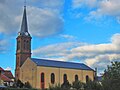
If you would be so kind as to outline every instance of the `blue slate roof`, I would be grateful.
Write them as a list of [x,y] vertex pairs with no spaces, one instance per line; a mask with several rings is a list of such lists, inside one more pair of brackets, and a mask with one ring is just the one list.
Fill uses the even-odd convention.
[[43,66],[52,67],[63,68],[76,69],[89,70],[95,71],[86,65],[82,63],[75,63],[69,62],[57,61],[51,60],[41,59],[31,58],[32,61],[38,65],[36,66]]

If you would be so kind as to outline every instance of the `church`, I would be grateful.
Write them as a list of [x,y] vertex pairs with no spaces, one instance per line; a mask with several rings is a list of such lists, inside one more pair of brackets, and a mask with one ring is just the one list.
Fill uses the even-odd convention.
[[80,81],[85,83],[86,82],[90,79],[90,80],[94,80],[95,75],[95,71],[93,69],[82,63],[65,62],[63,61],[50,60],[34,58],[31,57],[31,40],[32,38],[28,30],[27,19],[26,6],[24,6],[24,9],[22,21],[21,28],[16,39],[17,43],[16,52],[16,63],[15,76],[16,80],[20,79],[23,83],[28,82],[29,82],[32,87],[35,88],[42,89],[47,88],[50,86],[48,85],[53,85],[60,84],[60,85],[64,82],[69,81],[69,83],[71,83],[76,80],[80,80]]

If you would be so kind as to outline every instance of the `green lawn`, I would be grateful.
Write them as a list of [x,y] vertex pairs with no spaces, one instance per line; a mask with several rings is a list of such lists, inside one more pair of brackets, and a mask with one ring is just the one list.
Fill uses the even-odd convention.
[[9,88],[5,90],[39,90],[37,89],[23,89],[13,88]]

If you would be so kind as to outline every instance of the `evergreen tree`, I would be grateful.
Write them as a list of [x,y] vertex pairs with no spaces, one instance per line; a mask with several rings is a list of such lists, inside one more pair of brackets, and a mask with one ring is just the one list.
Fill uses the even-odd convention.
[[112,65],[107,67],[107,69],[106,69],[104,74],[102,83],[104,90],[120,90],[120,62],[112,62]]
[[89,80],[84,86],[84,90],[102,90],[102,85],[98,82]]

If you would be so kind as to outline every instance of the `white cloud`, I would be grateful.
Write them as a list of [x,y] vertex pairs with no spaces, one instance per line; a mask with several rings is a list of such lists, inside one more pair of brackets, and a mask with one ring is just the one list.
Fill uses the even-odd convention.
[[[16,9],[13,8],[15,7],[13,7],[15,3],[9,4],[9,0],[3,0],[5,1],[1,1],[0,4],[0,13],[1,11],[0,16],[0,33],[7,34],[11,34],[16,32],[16,29],[15,29],[17,25],[15,21],[14,22],[14,18],[16,15]],[[11,0],[12,3],[14,0]]]
[[13,69],[10,67],[8,67],[4,70],[8,70],[11,71]]
[[55,44],[42,47],[39,48],[34,50],[33,52],[34,56],[40,57],[43,58],[50,58],[58,60],[62,59],[62,61],[72,61],[76,60],[80,62],[83,62],[90,66],[94,68],[96,67],[100,67],[97,69],[101,70],[105,69],[108,64],[110,64],[111,61],[120,61],[120,34],[118,33],[116,34],[114,34],[111,38],[111,43],[97,44],[88,44],[76,42],[62,43]]
[[45,37],[56,34],[62,31],[63,29],[63,25],[64,23],[62,17],[61,17],[53,11],[49,9],[42,9],[34,7],[28,7],[28,17],[30,18],[29,21],[30,30],[32,34],[32,35],[40,37]]
[[85,15],[85,19],[88,20],[92,20],[90,21],[103,18],[106,16],[114,17],[115,20],[116,18],[119,24],[120,11],[119,8],[120,4],[120,0],[73,0],[73,5],[72,5],[74,9],[77,8],[78,8],[78,9],[87,7],[89,11],[88,14],[87,18]]
[[120,34],[118,33],[116,34],[114,34],[112,38],[111,39],[111,40],[114,46],[115,44],[118,48],[119,50],[120,48],[120,40],[119,42],[120,38]]
[[89,13],[89,17],[87,17],[93,19],[95,17],[101,17],[108,16],[115,17],[115,18],[119,24],[120,9],[119,11],[120,1],[120,0],[106,0],[108,1],[104,0],[100,2],[98,2],[99,6],[96,10],[92,11]]
[[76,39],[76,37],[72,35],[62,34],[61,33],[60,37],[70,40],[72,40]]
[[78,42],[80,43],[76,42],[67,42],[63,43],[59,43],[45,46],[38,48],[34,50],[33,51],[33,56],[35,56],[43,58],[64,58],[64,60],[68,59],[65,57],[70,53],[70,49],[74,47],[75,47],[85,44],[83,43],[82,43]]
[[[37,0],[39,1],[34,1],[34,4],[33,1],[28,2],[29,7],[28,5],[27,9],[28,19],[29,23],[28,21],[30,31],[33,36],[43,37],[47,37],[48,36],[57,34],[63,30],[63,25],[64,23],[62,17],[61,18],[60,14],[62,11],[63,4],[64,2],[61,3],[60,0],[54,0],[54,4],[52,4],[52,0]],[[11,0],[11,3],[10,5],[9,3],[10,1],[9,0],[5,0],[0,2],[0,12],[1,10],[0,17],[0,33],[7,35],[14,34],[14,35],[20,30],[20,26],[22,17],[23,10],[22,5],[24,1],[25,0]],[[39,3],[40,3],[40,5],[39,4],[35,6],[33,5],[38,3]],[[40,7],[41,4],[45,7]],[[49,2],[50,4],[47,3]],[[41,3],[39,2],[43,2]],[[47,33],[44,33],[45,32]]]
[[111,62],[116,61],[120,62],[120,53],[114,54],[116,53],[111,53],[113,54],[100,54],[96,56],[93,58],[89,58],[85,60],[86,64],[90,66],[95,68],[96,66],[98,68],[99,72],[103,72],[103,69],[104,71],[107,67],[107,66],[111,64]]
[[74,57],[80,60],[80,59],[84,60],[87,64],[88,65],[92,67],[98,67],[100,65],[104,65],[99,67],[101,69],[105,68],[107,64],[108,64],[112,61],[116,60],[120,61],[120,44],[119,37],[120,39],[120,34],[116,33],[118,34],[114,34],[111,39],[111,43],[102,44],[92,45],[88,45],[82,46],[75,48],[74,48],[71,50],[73,55],[68,55],[73,57],[70,57],[74,59]]
[[98,14],[102,14],[105,15],[103,14],[107,15],[116,16],[120,15],[119,7],[120,5],[120,0],[110,0],[104,1],[104,0],[100,2],[100,6],[98,10],[96,11]]
[[[59,1],[61,0],[54,0],[54,4],[53,5],[51,0],[33,0],[35,1],[27,1],[27,10],[28,22],[29,30],[30,34],[34,37],[36,36],[41,38],[44,37],[52,36],[58,34],[63,30],[64,22],[64,21],[60,14],[61,14],[64,1],[62,2]],[[7,49],[8,51],[7,44],[8,46],[8,41],[6,41],[9,37],[9,40],[15,36],[20,31],[22,19],[23,11],[24,0],[0,0],[0,37],[2,37],[2,39],[0,39],[0,53],[5,53]],[[41,8],[41,3],[44,6],[42,7]],[[9,46],[11,44],[12,44],[10,40]],[[47,1],[52,4],[47,4],[48,2]],[[42,2],[42,3],[39,2],[43,1]]]

